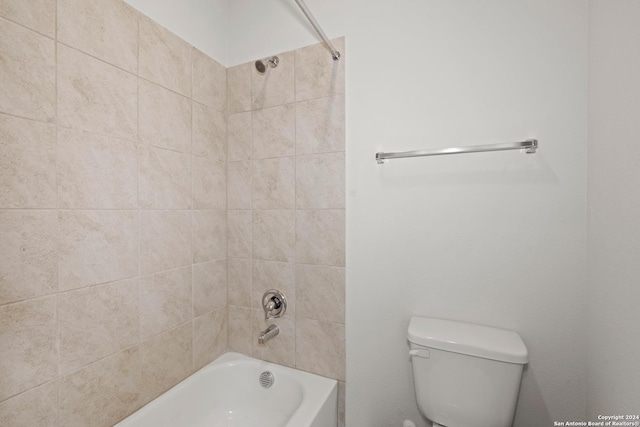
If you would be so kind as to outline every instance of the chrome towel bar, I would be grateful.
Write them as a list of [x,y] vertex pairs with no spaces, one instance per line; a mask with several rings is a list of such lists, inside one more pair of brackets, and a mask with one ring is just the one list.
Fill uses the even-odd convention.
[[531,154],[536,152],[538,148],[538,141],[535,139],[529,139],[525,141],[507,143],[479,145],[475,146],[434,149],[421,150],[401,152],[380,152],[376,153],[376,159],[378,164],[384,163],[384,160],[401,158],[457,154],[507,150],[524,149],[526,153]]

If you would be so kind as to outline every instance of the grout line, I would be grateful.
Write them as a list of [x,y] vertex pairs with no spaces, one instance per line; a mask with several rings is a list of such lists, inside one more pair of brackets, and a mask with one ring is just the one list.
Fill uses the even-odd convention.
[[[55,42],[57,38],[57,11],[56,13],[56,21],[54,31],[54,35],[52,36],[47,35],[33,28],[31,28],[8,17],[0,15],[0,22],[3,21],[17,26],[29,31],[37,34]],[[57,4],[56,7],[57,10]]]

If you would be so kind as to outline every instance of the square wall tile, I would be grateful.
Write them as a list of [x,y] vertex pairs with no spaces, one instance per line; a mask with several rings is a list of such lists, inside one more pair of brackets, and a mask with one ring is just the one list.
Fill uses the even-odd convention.
[[197,156],[208,157],[215,161],[222,161],[226,160],[227,134],[226,114],[217,111],[195,102],[192,102],[192,153]]
[[228,263],[228,304],[234,306],[251,308],[252,283],[252,261],[249,259],[243,259],[229,258]]
[[245,113],[232,114],[228,116],[228,121],[227,125],[228,133],[228,161],[241,161],[251,159],[252,147],[252,112],[247,112]]
[[111,426],[136,410],[144,404],[141,394],[142,390],[140,351],[137,347],[132,347],[110,356],[62,378],[60,382],[59,405],[60,417],[65,427],[76,427],[95,426],[104,427]]
[[142,143],[185,153],[191,153],[192,122],[191,115],[191,101],[186,97],[144,80],[139,79],[139,139]]
[[226,112],[227,102],[227,75],[226,68],[216,61],[197,49],[193,48],[192,58],[193,62],[193,100],[201,103],[217,111]]
[[240,211],[232,210],[228,212],[228,257],[247,258],[251,258],[252,238],[252,211]]
[[342,57],[339,61],[334,61],[331,55],[327,50],[323,43],[317,44],[299,49],[295,50],[295,61],[296,63],[295,74],[296,101],[301,101],[345,93],[345,47],[344,38],[331,40],[335,48],[341,53]]
[[163,332],[189,321],[193,319],[192,304],[192,272],[190,266],[178,269],[171,270],[140,278],[140,338],[145,339]]
[[283,292],[287,300],[287,308],[285,316],[294,316],[296,312],[295,264],[280,262],[253,260],[253,267],[251,308],[263,311],[262,298],[265,292],[270,289],[277,289]]
[[[252,353],[252,357],[290,367],[295,367],[296,359],[295,347],[296,327],[296,319],[292,316],[285,316],[274,321],[274,319],[264,320],[264,310],[251,310],[252,318],[252,332],[251,336],[253,345]],[[276,323],[280,330],[278,335],[273,339],[263,344],[259,344],[258,339],[259,335],[263,331],[272,323]]]
[[56,193],[55,189],[56,175],[56,129],[54,125],[4,115],[0,115],[0,171],[0,208],[51,208],[56,207]]
[[180,267],[186,266],[192,263],[191,242],[191,211],[141,211],[140,216],[140,273],[144,275]]
[[51,38],[55,37],[56,7],[56,0],[5,0],[0,2],[0,15],[12,21],[27,27]]
[[55,380],[37,387],[0,403],[0,425],[5,426],[25,426],[58,427],[58,384]]
[[213,209],[224,210],[227,206],[227,177],[226,162],[222,161],[215,161],[211,158],[194,156],[192,158],[192,175],[193,209]]
[[228,209],[251,209],[252,205],[251,187],[252,187],[252,161],[245,161],[241,162],[228,162]]
[[254,110],[269,107],[291,103],[295,101],[294,75],[295,65],[295,60],[294,51],[278,54],[279,62],[277,67],[273,68],[267,67],[265,74],[260,74],[252,63],[251,70],[251,80],[252,106]]
[[298,317],[296,321],[296,368],[323,376],[345,381],[345,329],[344,324],[326,322]]
[[192,75],[191,46],[171,32],[145,16],[139,15],[139,76],[185,96],[191,97],[191,79]]
[[207,210],[205,211],[192,211],[192,241],[193,259],[194,263],[199,263],[227,258],[227,212],[224,210],[215,211]]
[[138,117],[138,80],[134,75],[58,43],[57,50],[58,59],[57,68],[58,125],[133,140],[137,137]]
[[337,209],[345,207],[345,156],[343,152],[336,153],[320,154],[296,157],[296,179],[295,192],[297,209]]
[[345,151],[345,95],[337,95],[296,103],[296,151],[297,155]]
[[332,267],[298,264],[296,268],[296,288],[297,316],[337,323],[345,323],[345,269],[341,267]]
[[192,280],[193,286],[193,307],[194,317],[198,317],[210,312],[224,308],[227,304],[227,260],[223,259],[193,265],[193,276]]
[[138,150],[139,192],[139,206],[143,209],[187,209],[191,207],[192,188],[191,183],[191,154],[173,151],[154,147],[139,145]]
[[294,261],[296,235],[295,237],[296,220],[294,211],[254,211],[252,232],[253,236],[253,259],[289,262]]
[[57,212],[48,210],[44,211],[15,211],[0,211],[0,279],[0,305],[54,293],[58,290],[57,245]]
[[42,121],[52,122],[56,115],[56,95],[55,42],[49,38],[5,20],[0,20],[0,49],[3,59],[0,63],[0,112]]
[[228,111],[229,114],[248,111],[252,110],[252,99],[251,97],[252,85],[251,81],[252,77],[252,71],[255,70],[252,62],[247,63],[227,68],[227,81]]
[[126,3],[120,0],[58,0],[57,8],[58,12],[57,17],[58,30],[57,37],[59,41],[128,71],[132,73],[137,73],[138,63],[138,12]]
[[194,370],[199,369],[211,362],[227,351],[227,334],[228,326],[227,309],[225,307],[196,318],[193,320],[193,358]]
[[95,211],[81,211],[60,211],[58,227],[59,233],[58,274],[61,290],[68,290],[138,276],[138,257],[139,239],[138,234],[139,224],[137,211],[117,211],[113,210]]
[[251,197],[252,201],[252,207],[255,209],[293,209],[295,206],[295,196],[296,166],[294,157],[286,157],[273,159],[257,160],[253,162],[253,181]]
[[60,357],[59,373],[65,374],[83,367],[101,358],[117,352],[138,343],[139,337],[139,292],[138,279],[135,278],[58,294],[57,304]]
[[192,323],[190,322],[161,334],[141,343],[140,348],[142,360],[142,388],[145,403],[150,401],[182,380],[193,372],[193,354]]
[[345,266],[345,210],[297,210],[296,215],[296,259],[298,263],[322,265]]
[[58,206],[63,208],[98,209],[138,209],[138,164],[136,146],[133,142],[71,129],[58,128]]
[[0,372],[0,401],[32,388],[55,378],[57,374],[58,355],[56,341],[56,296],[48,296],[43,298],[0,306]]
[[292,156],[295,155],[295,104],[289,104],[256,111],[252,112],[252,139],[253,143],[252,154],[252,158],[257,159]]
[[228,350],[241,353],[251,357],[252,354],[252,309],[230,306],[228,308]]

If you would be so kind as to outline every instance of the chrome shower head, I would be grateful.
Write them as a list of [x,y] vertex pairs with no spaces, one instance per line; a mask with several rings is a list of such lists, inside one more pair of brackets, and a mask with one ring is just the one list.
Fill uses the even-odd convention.
[[262,59],[255,62],[255,66],[257,70],[260,74],[264,74],[267,68],[267,66],[271,68],[276,68],[279,62],[279,58],[277,56],[273,56],[271,57]]

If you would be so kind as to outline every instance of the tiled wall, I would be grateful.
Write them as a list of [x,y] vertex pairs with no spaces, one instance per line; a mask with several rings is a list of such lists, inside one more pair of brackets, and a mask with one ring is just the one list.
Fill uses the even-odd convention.
[[119,0],[1,0],[0,6],[0,426],[110,426],[227,350],[226,267],[227,238],[226,151],[226,69]]
[[[341,418],[344,414],[345,362],[345,153],[344,38],[334,41],[343,58],[335,63],[324,45],[319,44],[278,55],[280,64],[261,76],[251,62],[228,68],[228,310],[229,320],[228,349],[340,380]],[[283,290],[290,304],[285,316],[265,322],[261,302],[262,293],[271,288]],[[271,322],[280,326],[280,335],[263,345],[257,343],[258,336]]]

